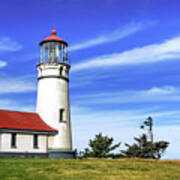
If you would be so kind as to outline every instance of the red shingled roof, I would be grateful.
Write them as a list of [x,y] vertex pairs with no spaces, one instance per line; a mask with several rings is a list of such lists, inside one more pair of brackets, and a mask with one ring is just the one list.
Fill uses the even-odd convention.
[[8,129],[23,130],[27,130],[44,131],[49,131],[58,132],[57,130],[52,128],[43,121],[38,114],[34,113],[21,112],[13,111],[4,110],[0,110],[0,129]]

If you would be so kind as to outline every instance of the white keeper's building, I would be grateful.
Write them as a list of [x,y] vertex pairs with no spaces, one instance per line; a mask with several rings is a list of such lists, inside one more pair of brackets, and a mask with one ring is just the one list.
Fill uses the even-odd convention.
[[69,92],[69,79],[70,61],[68,57],[67,50],[68,44],[62,39],[56,36],[56,31],[52,29],[52,35],[43,40],[40,44],[41,49],[40,56],[40,61],[37,66],[38,74],[38,85],[37,100],[36,113],[21,112],[4,110],[0,110],[0,156],[15,157],[44,157],[67,158],[75,158],[75,152],[72,148],[72,143],[71,120],[70,115]]

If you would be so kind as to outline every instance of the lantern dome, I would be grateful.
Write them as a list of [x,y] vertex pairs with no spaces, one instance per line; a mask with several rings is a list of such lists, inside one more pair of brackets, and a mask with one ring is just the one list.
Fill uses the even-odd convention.
[[70,64],[70,61],[68,57],[68,48],[67,50],[68,44],[64,40],[57,36],[56,35],[56,30],[52,30],[51,33],[52,35],[46,38],[42,41],[40,43],[41,48],[40,57],[40,63],[61,63]]
[[56,30],[53,29],[51,32],[51,36],[50,36],[46,38],[42,41],[40,42],[40,46],[41,45],[47,42],[59,42],[65,44],[67,46],[68,45],[67,42],[66,42],[61,38],[55,35],[57,34]]

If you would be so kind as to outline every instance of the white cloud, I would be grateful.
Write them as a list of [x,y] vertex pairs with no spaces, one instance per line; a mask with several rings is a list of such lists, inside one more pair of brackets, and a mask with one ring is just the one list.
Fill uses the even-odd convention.
[[31,80],[30,80],[28,76],[23,76],[25,77],[18,77],[20,78],[16,77],[15,78],[5,77],[1,77],[0,82],[0,94],[13,93],[18,93],[31,92],[36,91],[36,84]]
[[33,105],[25,105],[19,102],[15,101],[11,99],[0,99],[0,109],[8,110],[17,111],[31,112],[35,112],[35,106]]
[[155,95],[164,95],[165,93],[165,95],[169,94],[173,94],[177,92],[178,92],[178,87],[166,85],[167,86],[157,87],[156,86],[151,88],[151,89],[146,90],[142,91],[146,94]]
[[4,51],[11,52],[12,52],[20,50],[22,47],[22,45],[21,45],[17,42],[8,37],[4,37],[0,39],[0,52],[6,52]]
[[15,57],[13,57],[10,59],[17,62],[18,61],[23,61],[23,62],[27,61],[25,62],[33,60],[34,62],[39,63],[40,59],[39,55],[40,57],[40,53],[38,52],[39,53],[33,52],[34,53],[28,52],[29,53],[26,52],[25,54],[21,53],[21,54]]
[[179,87],[169,86],[164,86],[162,87],[152,87],[151,89],[137,90],[127,90],[108,92],[100,93],[81,95],[73,96],[72,98],[76,103],[77,104],[87,104],[85,105],[92,104],[113,104],[130,103],[149,102],[166,102],[180,101],[180,89]]
[[[146,118],[150,115],[156,118],[161,118],[165,116],[164,120],[169,116],[180,115],[180,112],[178,111],[159,111],[159,109],[158,107],[154,107],[143,109],[139,109],[133,110],[135,109],[124,110],[114,109],[104,110],[100,110],[96,111],[96,109],[85,108],[80,106],[72,106],[72,108],[71,108],[73,116],[71,117],[74,119],[78,119],[79,124],[81,127],[81,123],[89,123],[97,121],[97,123],[100,123],[105,122],[108,124],[112,124],[112,125],[120,122],[121,120],[121,127],[130,126],[132,126],[133,127],[136,122],[142,119]],[[86,120],[86,121],[83,120],[87,119]]]
[[[93,138],[95,134],[101,132],[105,135],[111,136],[115,138],[115,142],[123,142],[120,149],[124,148],[123,143],[127,142],[128,143],[133,143],[133,136],[137,136],[143,132],[139,127],[146,118],[150,115],[153,117],[155,126],[154,130],[155,134],[155,140],[165,140],[170,142],[170,146],[167,151],[165,158],[179,158],[179,149],[176,147],[180,147],[180,139],[179,135],[180,125],[175,125],[173,119],[177,119],[180,118],[180,111],[158,111],[157,108],[134,110],[110,110],[96,111],[91,109],[78,107],[72,107],[73,140],[75,148],[78,148],[78,150],[83,149],[88,146],[89,139]],[[167,125],[167,121],[171,121],[171,125]],[[161,121],[161,126],[156,125],[157,121],[159,125]],[[157,112],[153,112],[156,109]]]
[[153,44],[142,47],[136,48],[119,53],[115,53],[96,57],[91,59],[85,60],[80,63],[75,65],[72,67],[72,71],[77,71],[87,69],[104,67],[115,66],[136,65],[141,64],[154,63],[167,60],[176,59],[180,58],[180,45],[179,47],[180,41],[180,37],[176,37],[176,38],[171,39],[159,44]]
[[4,108],[5,110],[7,108],[8,110],[8,107],[12,105],[13,102],[11,100],[7,99],[2,99],[4,100],[0,99],[0,109]]
[[71,77],[70,75],[71,82],[70,84],[70,88],[75,88],[85,86],[87,86],[93,83],[94,83],[95,80],[104,80],[105,78],[109,78],[110,75],[108,74],[98,72],[98,75],[97,74],[97,73],[96,73],[89,75],[89,73],[85,74],[87,73],[80,73],[79,71],[78,75],[78,79],[76,76],[72,76],[74,75],[70,73]]
[[152,87],[152,88],[148,90],[142,91],[142,94],[147,95],[156,95],[154,96],[159,95],[168,95],[178,93],[179,89],[177,87],[171,86],[164,86],[162,87]]
[[123,27],[116,30],[109,34],[99,36],[93,39],[89,40],[88,41],[73,45],[70,47],[70,51],[76,51],[78,50],[87,48],[95,46],[106,43],[114,42],[131,35],[134,34],[139,31],[143,29],[147,24],[139,23],[131,23]]
[[35,105],[28,105],[24,106],[22,105],[19,105],[12,107],[9,109],[14,110],[26,112],[35,112]]
[[0,68],[5,67],[7,64],[5,61],[0,60]]

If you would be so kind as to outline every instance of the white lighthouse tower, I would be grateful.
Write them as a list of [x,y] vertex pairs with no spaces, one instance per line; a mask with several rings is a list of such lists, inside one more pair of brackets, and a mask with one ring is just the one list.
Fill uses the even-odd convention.
[[70,153],[72,150],[72,141],[71,126],[70,115],[69,92],[69,79],[70,61],[67,55],[67,50],[68,44],[62,39],[56,36],[56,31],[52,29],[52,35],[48,37],[41,42],[40,41],[41,51],[40,62],[37,66],[38,74],[38,86],[37,103],[37,107],[36,111],[47,124],[54,128],[58,130],[58,134],[54,136],[49,136],[48,141],[48,148],[49,152],[57,152],[55,153],[61,152],[65,153],[66,152]]

